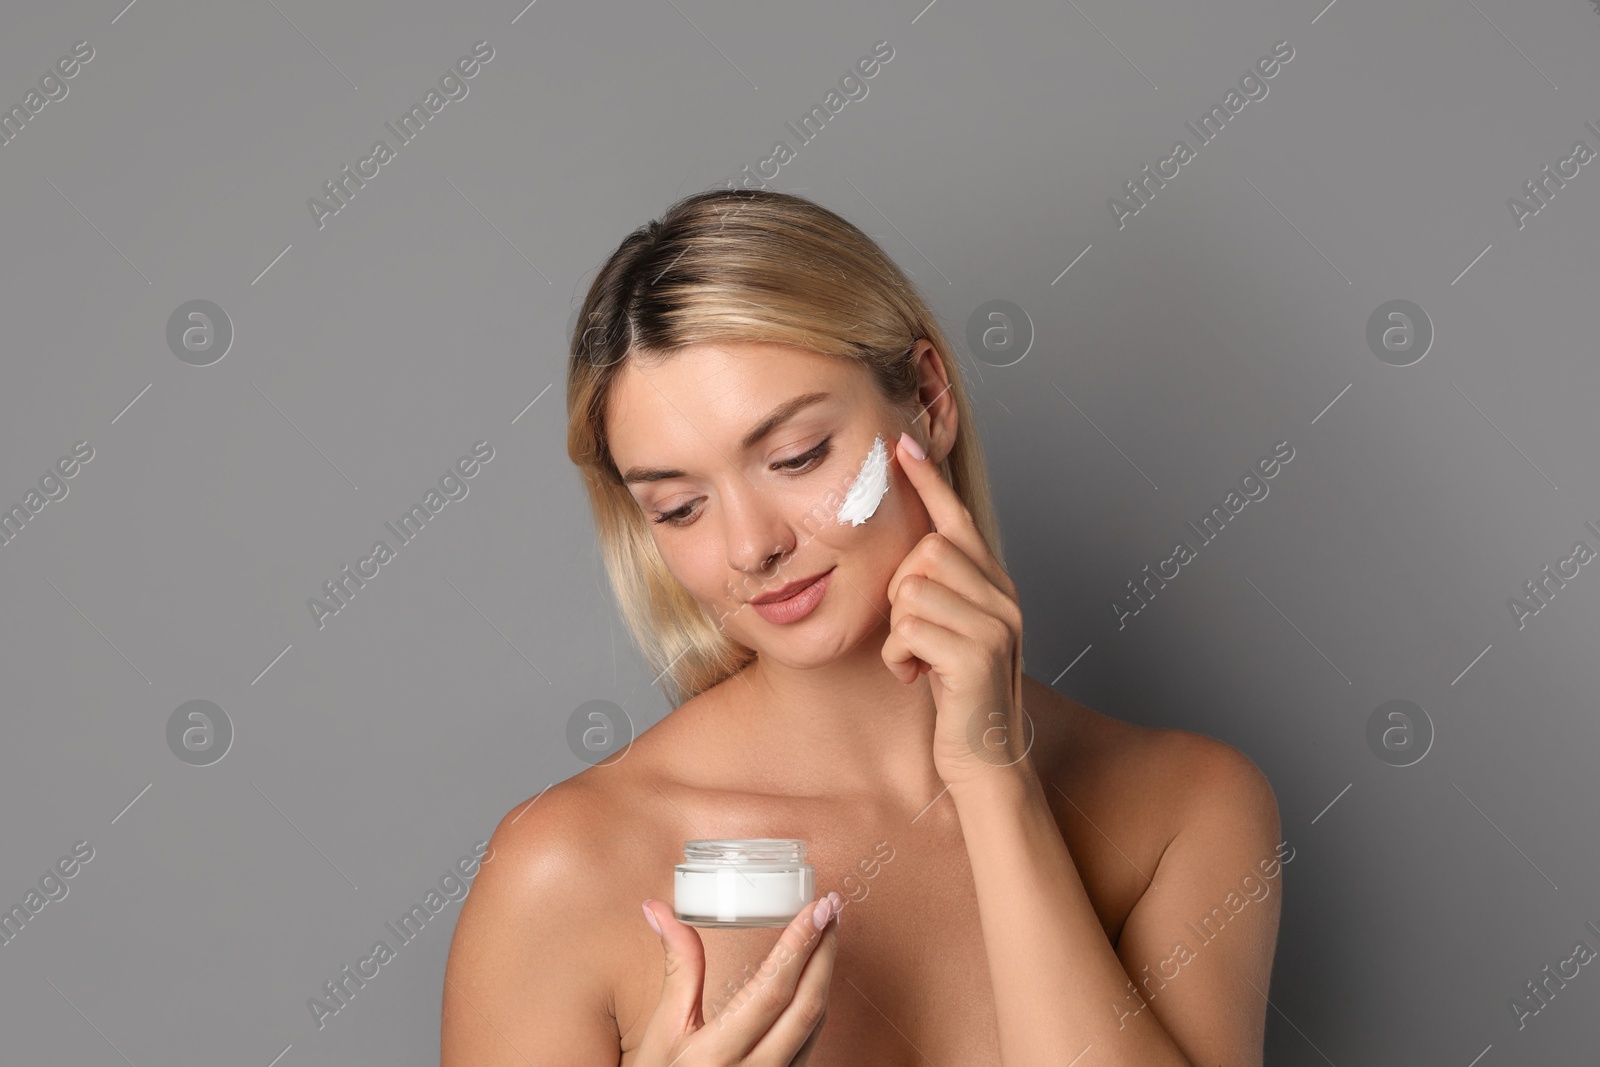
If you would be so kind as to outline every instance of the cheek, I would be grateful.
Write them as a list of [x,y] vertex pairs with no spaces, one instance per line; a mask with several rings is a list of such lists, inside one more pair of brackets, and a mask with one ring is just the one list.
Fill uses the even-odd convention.
[[927,517],[915,488],[907,478],[897,463],[890,462],[887,472],[887,487],[872,513],[859,526],[847,521],[840,525],[835,517],[831,532],[835,537],[862,541],[906,543],[906,551],[925,531]]
[[[714,539],[703,536],[680,536],[667,539],[657,539],[657,549],[672,576],[697,600],[703,603],[716,603],[726,598],[729,573],[720,542],[713,543]],[[692,526],[687,532],[694,533]]]
[[860,525],[840,524],[832,517],[817,530],[817,541],[838,554],[856,576],[857,583],[869,583],[885,587],[896,568],[926,532],[926,514],[918,505],[914,487],[891,464],[888,488],[872,515]]

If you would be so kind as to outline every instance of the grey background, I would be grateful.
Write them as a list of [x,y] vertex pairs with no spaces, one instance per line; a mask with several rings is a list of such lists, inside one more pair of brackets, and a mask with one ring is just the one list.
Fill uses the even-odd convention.
[[[11,506],[79,439],[96,453],[0,556],[5,745],[0,746],[0,900],[9,908],[79,839],[95,856],[0,954],[8,1063],[290,1064],[433,1063],[453,902],[321,1031],[305,1006],[514,806],[584,767],[563,741],[569,713],[588,699],[615,700],[644,728],[667,710],[613,610],[564,438],[564,329],[595,268],[630,228],[754,163],[880,39],[895,56],[770,185],[812,197],[861,224],[916,278],[955,340],[985,300],[1014,301],[1037,331],[1026,359],[1002,369],[964,351],[1027,624],[1026,670],[1096,709],[1138,723],[1194,729],[1238,745],[1270,775],[1293,848],[1268,1018],[1269,1064],[1571,1063],[1597,1043],[1600,979],[1589,966],[1520,1031],[1507,1002],[1600,922],[1593,796],[1600,579],[1589,566],[1521,629],[1507,603],[1598,522],[1594,290],[1600,162],[1590,164],[1519,230],[1505,202],[1600,123],[1600,16],[1588,0],[1147,4],[733,4],[170,2],[7,4],[0,16],[0,103],[9,108],[80,38],[96,55],[0,154],[0,310],[6,327],[0,409],[0,503]],[[480,439],[496,450],[469,487],[320,631],[305,604]],[[1220,537],[1121,630],[1109,604],[1281,439],[1296,455]],[[1120,231],[1106,204],[1282,39],[1296,52],[1254,100]],[[305,205],[481,39],[495,57],[320,231]],[[1393,298],[1420,304],[1437,330],[1430,353],[1408,368],[1382,363],[1364,341],[1367,317]],[[1391,767],[1366,744],[1367,718],[1392,698],[1420,704],[1437,733],[1420,763]],[[167,317],[193,298],[222,306],[236,333],[225,359],[195,368],[167,348]],[[167,748],[168,717],[195,698],[221,705],[236,733],[221,762],[190,767]]]

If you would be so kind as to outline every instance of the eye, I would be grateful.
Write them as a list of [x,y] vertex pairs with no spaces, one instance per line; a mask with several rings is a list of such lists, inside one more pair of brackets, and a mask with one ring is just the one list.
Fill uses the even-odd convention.
[[827,457],[831,451],[831,443],[832,439],[831,435],[823,439],[816,447],[801,455],[772,465],[774,470],[781,470],[793,473],[808,469],[813,460],[819,462]]
[[[830,435],[813,448],[798,456],[772,464],[770,469],[792,474],[806,473],[830,454],[832,438]],[[686,526],[693,521],[693,501],[669,512],[658,513],[651,518],[652,523],[681,527]]]
[[675,526],[688,525],[684,520],[692,506],[692,502],[670,512],[659,513],[652,518],[652,522],[658,524],[665,524]]

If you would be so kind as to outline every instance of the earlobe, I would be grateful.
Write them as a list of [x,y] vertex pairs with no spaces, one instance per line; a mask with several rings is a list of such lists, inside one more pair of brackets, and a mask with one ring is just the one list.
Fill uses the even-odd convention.
[[[936,465],[942,463],[953,449],[956,432],[956,409],[953,399],[949,399],[949,388],[947,384],[918,416],[915,425],[922,432],[914,434],[924,445],[924,451]],[[936,418],[935,407],[940,408],[940,414]]]
[[928,410],[924,408],[913,422],[913,427],[909,432],[921,446],[925,455],[933,455],[935,463],[941,458],[938,454],[939,443],[934,432],[934,427],[931,414]]

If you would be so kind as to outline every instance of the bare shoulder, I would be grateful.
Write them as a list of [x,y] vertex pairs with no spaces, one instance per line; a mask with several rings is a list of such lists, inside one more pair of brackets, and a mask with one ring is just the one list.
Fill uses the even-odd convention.
[[1186,729],[1167,728],[1149,731],[1150,763],[1171,785],[1167,801],[1184,812],[1185,820],[1233,821],[1243,829],[1252,828],[1275,839],[1280,822],[1275,793],[1265,773],[1245,752],[1219,739]]
[[1042,777],[1075,784],[1088,796],[1123,809],[1135,808],[1143,812],[1142,822],[1148,827],[1163,826],[1168,841],[1194,819],[1247,815],[1264,831],[1269,823],[1275,836],[1278,816],[1276,797],[1267,777],[1248,755],[1222,740],[1188,729],[1147,727],[1117,719],[1075,701],[1025,676],[1025,701],[1038,729],[1040,754],[1036,762]]
[[[1277,801],[1267,776],[1243,751],[1219,739],[1187,729],[1143,727],[1104,715],[1063,698],[1070,707],[1058,713],[1077,730],[1059,756],[1059,773],[1078,788],[1072,798],[1097,828],[1096,834],[1080,828],[1069,818],[1064,826],[1075,856],[1100,854],[1104,870],[1122,874],[1122,881],[1100,880],[1092,863],[1084,882],[1091,891],[1107,883],[1106,932],[1138,993],[1117,1011],[1136,1016],[1148,1006],[1192,1064],[1228,1063],[1261,1067],[1266,1007],[1259,990],[1269,987],[1282,901],[1279,874],[1294,852],[1284,853]],[[1115,860],[1102,850],[1107,839],[1119,841]],[[1137,878],[1127,878],[1125,868],[1138,865]]]
[[604,829],[612,820],[614,797],[589,776],[592,770],[553,784],[504,813],[491,837],[483,871],[473,893],[487,884],[502,905],[518,895],[530,895],[565,903],[578,903],[591,888],[584,883],[603,873],[609,854],[602,846],[606,836]]
[[624,754],[551,785],[504,813],[491,838],[483,874],[472,892],[475,897],[487,884],[483,909],[537,904],[562,908],[561,926],[570,938],[576,923],[607,908],[613,888],[636,867],[640,852],[652,846],[658,824],[647,814],[660,808],[644,803],[665,777],[664,759],[671,749],[664,739],[671,716],[635,737]]
[[606,894],[616,853],[605,846],[617,822],[610,793],[585,779],[586,773],[550,786],[505,814],[492,835],[481,867],[458,919],[445,975],[441,1067],[526,1064],[536,1055],[553,1056],[562,1063],[614,1061],[619,1046],[603,932],[614,924]]

